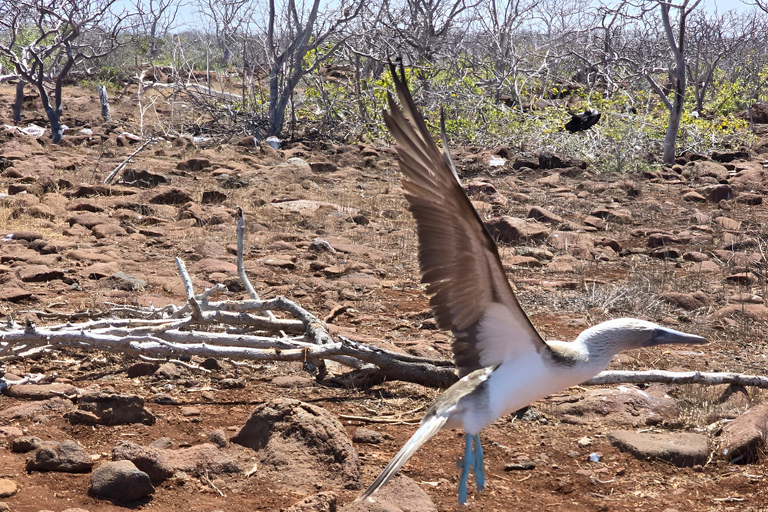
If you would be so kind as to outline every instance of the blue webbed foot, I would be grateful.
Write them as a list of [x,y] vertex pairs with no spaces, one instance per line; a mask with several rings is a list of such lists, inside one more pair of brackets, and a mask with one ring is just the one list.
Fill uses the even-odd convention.
[[474,445],[473,456],[473,465],[475,476],[476,484],[478,492],[482,491],[485,487],[484,462],[484,455],[479,436],[478,434],[473,437]]
[[472,436],[465,434],[465,451],[463,461],[460,468],[461,472],[458,490],[458,498],[459,504],[466,504],[467,500],[467,481],[470,469],[474,460],[474,453],[472,449]]

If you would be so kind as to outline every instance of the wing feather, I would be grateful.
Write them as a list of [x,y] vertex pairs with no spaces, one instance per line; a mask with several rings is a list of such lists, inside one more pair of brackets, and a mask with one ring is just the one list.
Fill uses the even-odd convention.
[[409,208],[415,218],[419,243],[419,259],[421,274],[438,327],[453,331],[455,339],[453,346],[454,358],[461,377],[479,368],[497,365],[521,352],[540,349],[546,345],[519,304],[504,271],[495,243],[460,185],[447,149],[441,154],[413,100],[405,80],[404,70],[401,63],[399,77],[395,65],[389,65],[403,110],[397,107],[392,97],[388,94],[389,112],[383,111],[384,120],[396,141],[401,170],[405,176],[402,182]]

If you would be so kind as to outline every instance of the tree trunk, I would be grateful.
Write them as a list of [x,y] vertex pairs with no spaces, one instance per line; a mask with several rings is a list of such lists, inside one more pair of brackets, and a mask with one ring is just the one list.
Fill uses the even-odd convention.
[[13,120],[17,123],[21,121],[21,113],[23,104],[24,96],[24,88],[27,82],[20,78],[16,86],[16,95],[14,104],[12,106],[13,116]]
[[98,92],[101,105],[101,115],[104,121],[110,121],[111,117],[109,104],[108,99],[107,90],[105,86],[99,85],[98,88]]
[[678,75],[675,86],[675,94],[672,108],[670,112],[670,118],[664,141],[663,156],[663,162],[669,164],[674,164],[675,159],[676,141],[679,129],[683,108],[685,89],[685,77],[683,73],[682,78]]
[[56,110],[49,106],[45,108],[48,117],[52,134],[52,139],[53,143],[58,144],[62,140],[63,136],[63,126],[60,120],[61,114],[61,110]]

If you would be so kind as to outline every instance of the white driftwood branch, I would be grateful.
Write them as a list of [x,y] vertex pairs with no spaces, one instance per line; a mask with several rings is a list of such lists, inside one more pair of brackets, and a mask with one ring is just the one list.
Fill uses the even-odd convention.
[[154,138],[149,138],[130,155],[126,158],[119,164],[115,168],[104,180],[103,183],[108,185],[114,179],[115,175],[129,163],[134,156],[135,156],[147,146],[155,140]]
[[588,385],[599,385],[623,383],[640,383],[655,382],[671,384],[687,384],[696,383],[710,385],[728,384],[744,386],[749,386],[768,389],[768,377],[726,372],[700,372],[696,371],[684,372],[674,372],[659,370],[637,371],[623,371],[616,370],[603,372],[583,384]]

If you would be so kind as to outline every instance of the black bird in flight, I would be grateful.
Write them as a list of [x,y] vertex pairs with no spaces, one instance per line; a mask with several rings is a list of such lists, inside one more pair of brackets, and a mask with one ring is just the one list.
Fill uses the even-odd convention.
[[571,133],[575,133],[580,131],[584,131],[597,124],[601,117],[601,113],[596,109],[586,109],[583,113],[577,114],[571,113],[571,120],[565,125],[565,129]]

